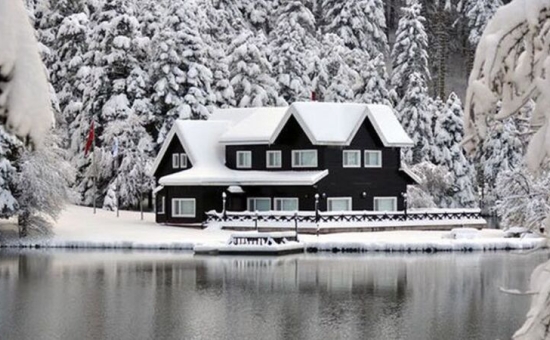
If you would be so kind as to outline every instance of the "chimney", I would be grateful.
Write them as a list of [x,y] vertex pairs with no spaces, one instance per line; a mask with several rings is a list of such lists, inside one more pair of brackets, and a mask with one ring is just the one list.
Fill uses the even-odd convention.
[[315,102],[316,100],[316,93],[317,92],[313,91],[311,93],[311,101]]

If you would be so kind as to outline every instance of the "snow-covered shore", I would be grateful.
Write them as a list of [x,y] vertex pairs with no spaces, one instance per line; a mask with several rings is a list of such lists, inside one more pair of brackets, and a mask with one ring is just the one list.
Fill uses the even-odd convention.
[[[15,238],[3,240],[3,246],[12,247],[73,248],[106,249],[153,249],[192,250],[195,245],[214,245],[226,242],[232,232],[213,228],[202,230],[196,229],[164,226],[155,224],[153,214],[147,212],[142,222],[139,212],[121,211],[118,219],[116,213],[98,209],[94,216],[91,208],[68,206],[54,228],[55,236],[48,238],[33,238],[21,241]],[[393,251],[397,252],[420,251],[479,251],[525,249],[530,249],[544,245],[546,240],[537,238],[504,238],[504,233],[499,230],[487,229],[479,232],[475,239],[449,239],[449,232],[439,231],[396,231],[361,233],[348,233],[321,235],[299,235],[310,251]],[[0,223],[0,233],[5,237],[14,234],[12,225]]]

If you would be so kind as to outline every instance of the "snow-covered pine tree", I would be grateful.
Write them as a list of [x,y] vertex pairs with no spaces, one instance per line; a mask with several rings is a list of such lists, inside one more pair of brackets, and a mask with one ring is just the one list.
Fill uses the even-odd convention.
[[451,194],[445,200],[445,206],[453,208],[463,208],[476,206],[475,173],[474,167],[466,157],[460,143],[463,138],[463,111],[460,99],[453,92],[448,99],[444,110],[440,116],[436,119],[435,134],[435,152],[434,156],[435,164],[444,166],[453,174],[453,189]]
[[157,140],[157,145],[161,145],[176,119],[205,119],[209,113],[207,106],[217,101],[211,89],[213,78],[212,72],[208,67],[208,45],[201,35],[198,22],[204,19],[203,14],[195,1],[173,2],[166,13],[169,13],[163,23],[163,27],[157,36],[153,38],[153,49],[155,53],[151,76],[155,91],[152,100],[159,133]]
[[503,4],[501,0],[464,0],[463,4],[463,10],[468,22],[469,34],[468,39],[471,46],[475,49],[489,20],[494,14],[499,7]]
[[3,126],[0,126],[0,218],[8,218],[14,216],[17,212],[19,208],[19,204],[15,198],[17,186],[17,170],[14,163],[21,147],[21,142],[12,135],[7,132]]
[[411,74],[415,73],[423,79],[423,83],[427,84],[430,78],[430,74],[428,66],[428,55],[427,51],[428,45],[428,37],[424,26],[425,18],[421,15],[422,7],[417,0],[407,0],[406,6],[401,9],[402,13],[397,31],[396,36],[391,55],[392,66],[391,85],[392,89],[395,93],[397,103],[404,97],[410,87]]
[[384,56],[381,54],[376,57],[366,62],[366,64],[360,71],[353,87],[355,95],[355,101],[370,104],[382,104],[391,106],[390,95],[387,85],[387,81],[388,75],[386,71],[386,66],[384,60]]
[[265,53],[266,47],[266,38],[260,31],[256,36],[250,32],[246,32],[235,38],[229,49],[229,53],[227,62],[230,70],[230,80],[238,107],[244,107],[275,106],[283,103],[283,99],[278,97],[276,81],[271,76],[271,65]]
[[387,55],[389,51],[386,33],[386,23],[383,0],[360,0],[352,1],[330,0],[322,0],[321,5],[321,10],[323,14],[322,33],[334,33],[341,37],[348,48],[352,49],[359,48],[372,56]]
[[429,98],[427,94],[427,88],[422,76],[414,71],[409,75],[407,92],[397,106],[396,110],[400,121],[405,130],[414,142],[414,147],[404,150],[402,158],[407,164],[412,165],[432,159],[432,155],[434,140],[431,113],[428,106],[429,102]]
[[258,32],[261,31],[266,37],[270,33],[273,28],[274,24],[274,19],[272,13],[276,12],[278,1],[262,0],[257,0],[253,1],[244,1],[242,8],[242,10],[245,20],[248,24],[251,27]]
[[323,36],[320,52],[319,61],[312,63],[318,68],[309,70],[314,84],[314,89],[320,100],[332,102],[348,102],[353,101],[354,97],[353,88],[354,83],[358,77],[358,74],[348,66],[346,60],[350,54],[350,50],[345,45],[343,39],[332,33],[328,33]]
[[59,216],[65,204],[73,200],[73,194],[70,188],[74,180],[74,169],[66,159],[66,152],[59,147],[60,140],[54,130],[46,139],[44,147],[38,150],[24,150],[17,162],[19,170],[17,176],[16,187],[16,197],[19,204],[18,213],[18,224],[21,238],[27,235],[30,231],[40,234],[47,234],[51,232],[52,224]]
[[483,176],[481,184],[485,192],[484,206],[491,208],[494,204],[496,199],[494,191],[496,183],[497,177],[501,172],[514,170],[517,166],[521,166],[524,152],[523,144],[520,138],[516,122],[512,117],[505,120],[494,122],[489,127],[488,135],[481,148],[480,164]]
[[307,72],[315,55],[317,55],[319,50],[316,38],[316,26],[314,16],[308,7],[309,1],[305,2],[294,0],[282,0],[279,9],[276,14],[277,18],[277,25],[271,33],[269,39],[270,60],[273,68],[273,74],[279,85],[279,95],[288,103],[309,100],[312,89],[312,82]]

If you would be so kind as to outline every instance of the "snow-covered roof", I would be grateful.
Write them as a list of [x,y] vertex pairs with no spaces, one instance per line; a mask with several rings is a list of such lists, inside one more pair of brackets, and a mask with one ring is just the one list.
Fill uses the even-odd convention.
[[367,114],[377,133],[386,147],[410,147],[414,146],[413,140],[407,135],[391,108],[385,105],[376,105],[367,105],[368,109],[368,114]]
[[407,175],[412,179],[418,184],[419,184],[422,182],[419,176],[414,173],[406,164],[402,163],[401,163],[400,167],[400,171],[404,172]]
[[[220,137],[220,142],[226,144],[272,144],[289,117],[288,107],[267,107],[263,108],[257,108],[252,111],[244,112],[240,111],[235,114],[242,115],[247,117],[242,118],[224,134]],[[220,113],[216,114],[220,119],[224,116],[230,116],[233,112]]]
[[291,105],[290,110],[310,140],[315,145],[349,145],[351,141],[360,127],[366,115],[366,104],[344,103],[310,102],[296,102]]
[[306,186],[313,185],[328,175],[328,170],[318,171],[252,171],[233,170],[228,168],[221,164],[212,164],[212,166],[206,166],[196,167],[170,175],[162,177],[159,181],[161,185],[167,186],[188,185],[223,186],[262,186],[283,186],[287,185]]

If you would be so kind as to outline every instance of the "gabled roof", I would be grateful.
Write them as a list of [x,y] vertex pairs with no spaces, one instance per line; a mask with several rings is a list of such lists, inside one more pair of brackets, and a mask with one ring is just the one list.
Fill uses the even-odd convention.
[[385,105],[376,105],[367,105],[368,109],[368,116],[377,133],[386,147],[410,147],[414,146],[414,142],[407,134],[399,122],[392,109]]
[[413,142],[407,135],[400,124],[391,108],[384,105],[372,105],[352,103],[306,102],[297,102],[288,107],[259,108],[239,109],[219,109],[213,115],[213,119],[218,120],[224,119],[233,121],[234,125],[225,132],[220,139],[221,143],[231,145],[262,144],[273,144],[291,115],[296,119],[313,145],[332,145],[345,146],[350,144],[367,116],[386,147],[408,147],[413,146]]
[[[242,112],[237,113],[245,116],[242,118],[225,133],[220,137],[220,142],[226,144],[237,144],[241,145],[252,144],[273,144],[280,131],[288,120],[290,114],[287,107],[268,107],[264,108],[249,109],[247,116]],[[218,116],[221,120],[224,115],[227,116],[232,114],[232,112],[225,112],[225,114],[219,113]]]

